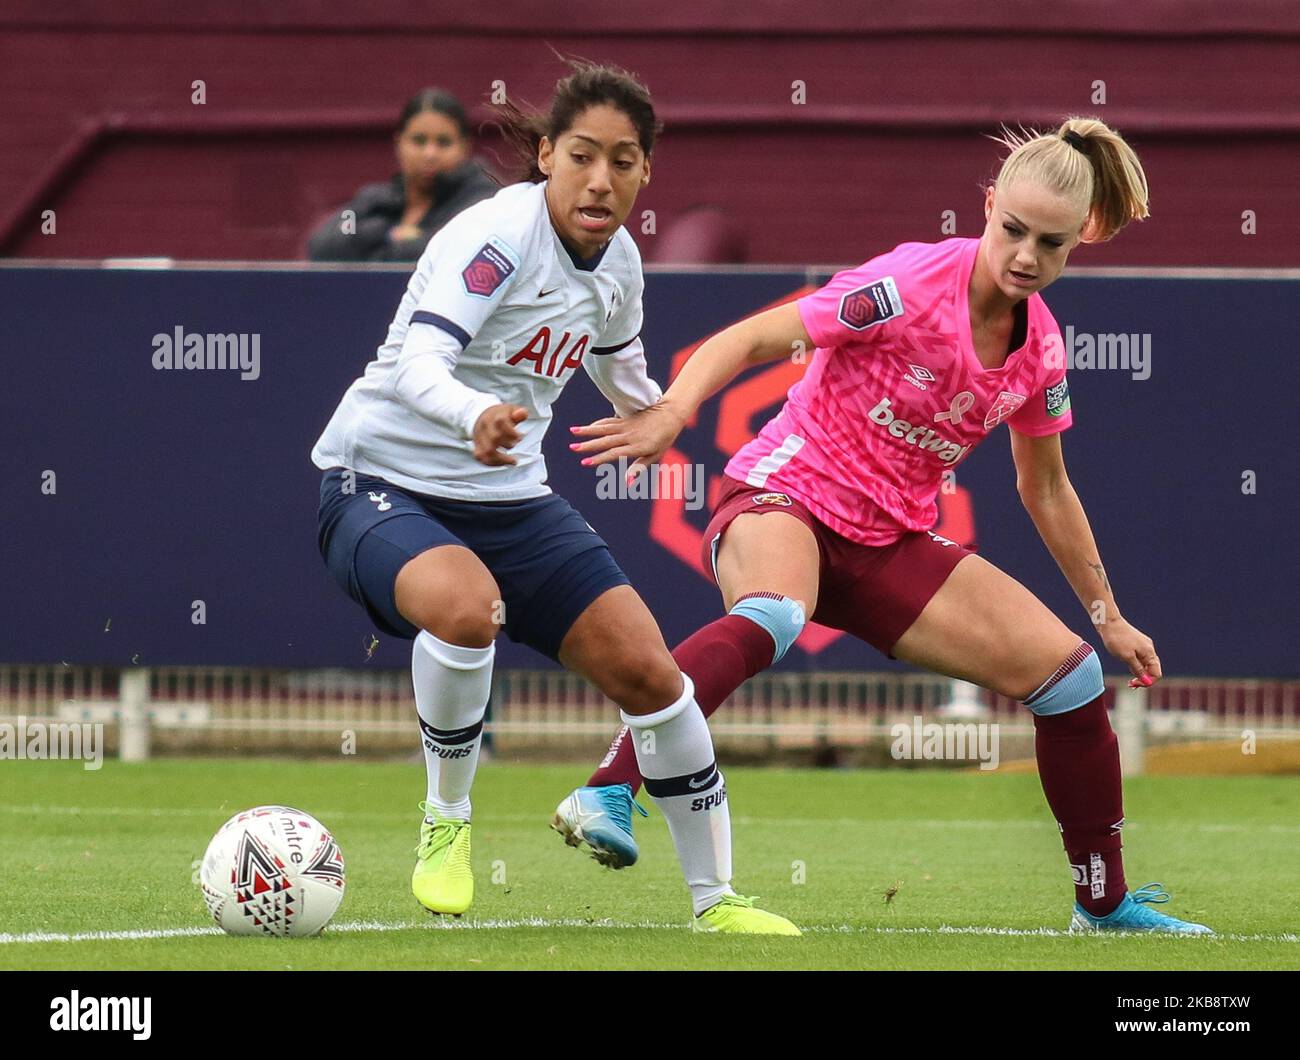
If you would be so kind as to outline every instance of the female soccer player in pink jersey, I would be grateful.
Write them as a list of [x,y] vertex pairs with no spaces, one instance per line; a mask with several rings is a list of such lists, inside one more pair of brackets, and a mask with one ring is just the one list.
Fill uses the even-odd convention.
[[[1009,424],[1018,491],[1043,540],[1096,624],[1107,650],[1131,668],[1134,684],[1150,685],[1162,675],[1152,640],[1121,617],[1086,516],[1066,473],[1059,436],[1072,422],[1060,329],[1038,293],[1060,275],[1074,245],[1110,240],[1126,223],[1147,217],[1147,181],[1137,156],[1119,135],[1098,119],[1071,118],[1050,134],[1000,140],[1011,151],[985,198],[986,227],[981,238],[905,244],[835,276],[822,290],[728,327],[698,348],[660,402],[641,413],[574,428],[585,465],[633,459],[633,474],[660,457],[701,404],[746,368],[815,347],[810,366],[778,414],[725,466],[726,481],[704,539],[705,567],[712,570],[730,613],[683,641],[673,658],[693,678],[700,707],[709,714],[739,685],[780,658],[810,619],[857,636],[891,657],[1022,700],[1034,716],[1039,772],[1047,800],[1060,827],[1077,893],[1071,929],[1210,932],[1150,908],[1168,897],[1150,886],[1131,894],[1125,886],[1121,855],[1122,795],[1118,745],[1103,705],[1103,673],[1095,652],[1021,584],[978,555],[932,532],[943,475],[1004,420]],[[639,781],[633,748],[621,732],[595,776],[560,805],[554,824],[570,841],[585,840],[607,864],[635,861],[628,808]]]

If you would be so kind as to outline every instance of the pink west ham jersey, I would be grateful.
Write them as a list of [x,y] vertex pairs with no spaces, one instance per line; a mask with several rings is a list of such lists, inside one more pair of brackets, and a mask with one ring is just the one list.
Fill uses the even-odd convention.
[[956,238],[934,244],[906,243],[855,268],[838,273],[826,286],[798,302],[801,319],[817,347],[806,374],[789,390],[784,408],[726,464],[726,474],[751,486],[788,492],[833,530],[854,541],[873,546],[892,543],[905,532],[928,530],[937,520],[936,498],[945,472],[959,464],[976,444],[1004,420],[1025,435],[1041,436],[1065,430],[1072,422],[1065,372],[1064,349],[1058,325],[1037,292],[1029,297],[1027,339],[998,369],[984,369],[972,344],[967,290],[980,240]]

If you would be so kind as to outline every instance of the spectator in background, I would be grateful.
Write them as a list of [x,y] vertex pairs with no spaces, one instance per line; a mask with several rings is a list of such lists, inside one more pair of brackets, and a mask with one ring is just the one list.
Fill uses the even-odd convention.
[[308,251],[312,261],[417,261],[432,235],[463,209],[498,192],[499,186],[470,155],[472,145],[466,115],[458,99],[449,92],[426,87],[410,99],[401,112],[394,139],[399,171],[390,181],[363,186],[352,201],[318,227],[309,240]]

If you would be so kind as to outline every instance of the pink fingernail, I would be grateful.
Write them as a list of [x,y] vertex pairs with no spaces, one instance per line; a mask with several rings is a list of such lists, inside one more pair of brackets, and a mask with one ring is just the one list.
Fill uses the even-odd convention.
[[572,450],[577,450],[581,443],[571,443],[569,448]]
[[581,466],[589,466],[592,462],[592,458],[586,458],[581,461]]
[[571,433],[578,433],[580,427],[574,426],[570,426]]

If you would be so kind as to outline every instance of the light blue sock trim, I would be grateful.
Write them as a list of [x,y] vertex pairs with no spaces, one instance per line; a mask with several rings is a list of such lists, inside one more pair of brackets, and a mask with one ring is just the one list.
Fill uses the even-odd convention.
[[1053,686],[1040,696],[1036,693],[1029,697],[1034,702],[1025,704],[1035,714],[1041,716],[1058,715],[1078,709],[1096,698],[1104,692],[1104,680],[1101,665],[1095,651],[1089,650],[1087,656],[1072,670],[1056,682]]
[[777,598],[754,596],[742,600],[733,606],[729,613],[746,617],[767,631],[772,637],[775,644],[774,663],[781,659],[800,634],[806,623],[803,607],[792,599],[784,596]]

